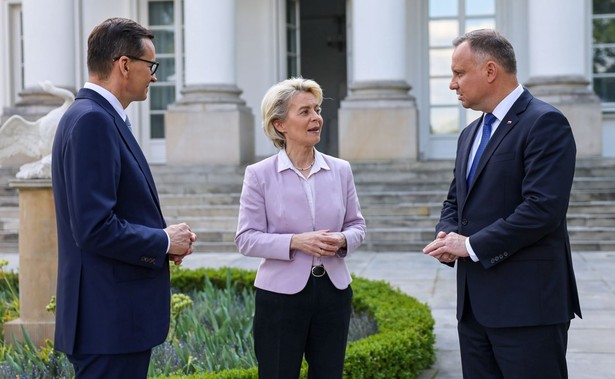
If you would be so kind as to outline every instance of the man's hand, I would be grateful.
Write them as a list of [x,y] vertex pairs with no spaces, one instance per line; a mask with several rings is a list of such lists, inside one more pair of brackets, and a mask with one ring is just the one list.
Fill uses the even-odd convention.
[[447,263],[453,262],[460,257],[468,257],[469,255],[466,249],[465,243],[466,237],[453,232],[447,234],[441,230],[438,234],[435,240],[428,244],[423,250],[423,252],[439,260],[440,262]]
[[171,225],[164,229],[169,236],[171,241],[168,254],[170,259],[177,265],[181,264],[183,258],[192,253],[192,243],[196,241],[196,234],[192,232],[189,226],[185,222],[180,224]]

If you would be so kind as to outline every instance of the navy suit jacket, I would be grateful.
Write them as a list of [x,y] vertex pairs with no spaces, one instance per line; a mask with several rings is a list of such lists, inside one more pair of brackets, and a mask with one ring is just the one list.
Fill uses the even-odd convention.
[[581,313],[572,263],[566,216],[575,168],[576,147],[569,121],[555,108],[533,96],[525,89],[493,134],[480,160],[471,187],[467,188],[465,179],[468,166],[468,156],[481,119],[475,121],[461,132],[458,143],[454,175],[436,231],[455,232],[468,237],[480,262],[473,262],[470,257],[457,260],[457,318],[461,319],[468,295],[477,320],[486,327],[509,327],[543,325],[567,322]]
[[143,153],[124,121],[104,98],[94,91],[81,88],[74,103],[61,118],[54,141],[52,155],[52,178],[57,220],[58,243],[59,247],[55,344],[55,348],[68,354],[116,354],[143,351],[163,342],[167,335],[170,317],[170,285],[169,264],[166,254],[169,239],[163,229],[165,225],[152,175]]

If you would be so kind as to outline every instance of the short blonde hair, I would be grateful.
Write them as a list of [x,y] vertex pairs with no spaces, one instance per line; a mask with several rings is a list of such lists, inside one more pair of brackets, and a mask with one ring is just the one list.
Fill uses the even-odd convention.
[[265,134],[272,142],[276,148],[280,149],[285,146],[285,136],[275,129],[274,122],[280,120],[285,120],[287,116],[291,100],[298,92],[308,92],[315,96],[318,105],[322,105],[323,93],[319,84],[312,80],[300,78],[290,78],[276,84],[269,89],[264,96],[261,104],[262,126]]

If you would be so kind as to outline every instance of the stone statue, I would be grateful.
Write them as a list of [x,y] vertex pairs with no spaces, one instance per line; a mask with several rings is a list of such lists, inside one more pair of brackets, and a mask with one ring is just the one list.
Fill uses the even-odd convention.
[[29,121],[18,115],[11,116],[0,128],[0,163],[19,154],[26,157],[30,160],[21,166],[16,176],[20,179],[51,178],[50,164],[52,144],[59,121],[64,113],[74,100],[74,94],[66,89],[56,87],[49,81],[38,83],[45,91],[55,96],[61,97],[64,101],[60,107],[54,109],[44,116],[35,121]]

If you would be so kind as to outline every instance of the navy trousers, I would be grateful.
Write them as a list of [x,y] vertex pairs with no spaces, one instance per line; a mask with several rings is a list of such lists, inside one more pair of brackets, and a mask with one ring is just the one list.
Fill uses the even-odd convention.
[[151,355],[151,349],[143,352],[124,354],[103,355],[99,354],[77,354],[67,355],[68,359],[73,365],[75,373],[75,379],[107,379],[111,378],[118,379],[146,379]]
[[490,328],[482,325],[478,322],[472,310],[471,305],[467,304],[458,325],[463,377],[467,379],[564,379],[568,378],[566,361],[567,339],[570,322],[560,324],[523,327]]

